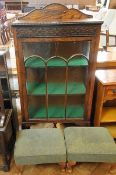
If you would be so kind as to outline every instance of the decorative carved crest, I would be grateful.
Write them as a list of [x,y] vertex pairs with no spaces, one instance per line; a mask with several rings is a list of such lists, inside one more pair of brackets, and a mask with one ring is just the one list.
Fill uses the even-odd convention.
[[54,4],[47,5],[47,6],[42,9],[36,9],[32,11],[26,15],[22,17],[19,18],[19,20],[29,21],[32,22],[30,21],[36,22],[34,21],[39,22],[43,22],[47,21],[51,22],[55,20],[59,21],[63,21],[67,20],[69,21],[83,19],[91,18],[93,16],[85,14],[80,11],[76,9],[69,9],[63,5],[54,3]]

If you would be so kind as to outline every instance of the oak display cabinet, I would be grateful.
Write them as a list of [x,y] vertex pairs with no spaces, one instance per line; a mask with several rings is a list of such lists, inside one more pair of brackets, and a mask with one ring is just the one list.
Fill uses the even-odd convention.
[[12,26],[14,37],[15,46],[17,63],[20,94],[21,101],[22,119],[23,124],[29,124],[39,122],[73,122],[77,123],[81,125],[88,125],[90,121],[91,106],[93,93],[95,74],[97,51],[98,49],[100,32],[102,21],[94,20],[88,15],[84,14],[78,10],[74,9],[69,9],[63,5],[57,4],[52,4],[47,6],[41,10],[34,10],[31,12],[15,21]]

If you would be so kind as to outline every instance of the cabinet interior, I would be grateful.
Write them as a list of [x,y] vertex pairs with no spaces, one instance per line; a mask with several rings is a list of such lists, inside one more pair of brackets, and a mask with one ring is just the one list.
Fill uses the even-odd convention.
[[30,119],[55,119],[59,118],[64,119],[78,119],[76,118],[83,119],[84,117],[84,106],[88,73],[89,56],[88,49],[84,48],[89,48],[90,42],[86,41],[87,42],[58,42],[52,43],[54,42],[48,43],[23,43],[24,60],[24,64],[26,73],[26,88],[28,100],[28,113]]

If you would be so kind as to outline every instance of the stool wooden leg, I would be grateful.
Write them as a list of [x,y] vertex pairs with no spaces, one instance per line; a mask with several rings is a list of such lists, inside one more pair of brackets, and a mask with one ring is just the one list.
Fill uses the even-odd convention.
[[71,162],[67,162],[67,171],[68,173],[72,173],[72,167],[76,165],[76,162],[74,161],[69,161]]
[[61,172],[65,172],[66,170],[66,162],[63,162],[59,163],[59,164],[61,168]]
[[22,175],[24,170],[24,166],[22,165],[16,165],[15,163],[16,168],[18,172],[17,175]]
[[115,174],[116,172],[116,164],[112,164],[110,170],[110,174]]

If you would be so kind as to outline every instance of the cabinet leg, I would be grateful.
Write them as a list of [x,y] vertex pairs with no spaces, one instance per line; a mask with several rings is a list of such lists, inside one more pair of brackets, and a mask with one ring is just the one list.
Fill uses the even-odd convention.
[[66,162],[63,162],[59,163],[59,164],[61,168],[61,172],[65,172],[66,170]]
[[28,124],[22,123],[22,129],[30,129],[30,125]]
[[67,162],[67,171],[68,173],[72,173],[72,170],[73,166],[77,165],[76,164],[76,162],[74,161],[69,161],[71,162]]

